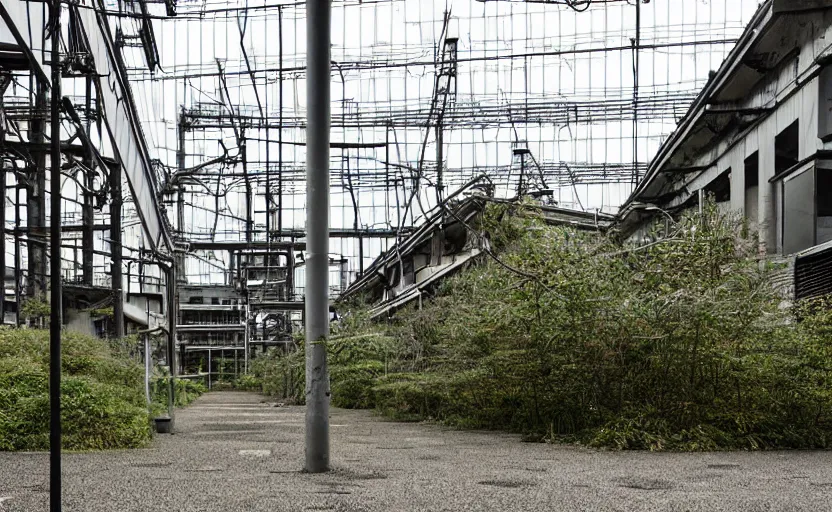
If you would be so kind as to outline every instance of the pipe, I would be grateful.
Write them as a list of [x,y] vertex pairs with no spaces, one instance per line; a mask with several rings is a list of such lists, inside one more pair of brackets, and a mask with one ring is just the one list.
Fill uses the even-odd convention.
[[307,236],[305,318],[306,342],[306,393],[305,470],[311,474],[329,471],[329,382],[325,341],[329,333],[328,285],[329,257],[329,187],[330,89],[331,0],[307,0],[307,120],[307,150],[306,161],[307,183]]
[[61,349],[62,308],[61,253],[61,127],[59,116],[61,99],[60,33],[60,15],[61,7],[60,0],[53,0],[50,6],[50,15],[52,24],[51,41],[51,93],[51,168],[50,183],[51,193],[50,248],[51,253],[50,272],[51,299],[49,396],[50,408],[50,512],[60,512],[61,505]]

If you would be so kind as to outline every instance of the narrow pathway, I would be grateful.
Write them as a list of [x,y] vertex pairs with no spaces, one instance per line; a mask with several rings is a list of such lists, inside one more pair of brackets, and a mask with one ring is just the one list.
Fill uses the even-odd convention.
[[[226,392],[210,393],[177,414],[176,435],[159,435],[149,449],[66,455],[64,467],[64,511],[69,512],[111,512],[364,511],[750,511],[819,511],[832,509],[832,452],[717,453],[713,454],[656,454],[636,452],[599,452],[575,447],[520,443],[518,436],[496,433],[454,431],[431,425],[394,423],[380,420],[365,411],[332,410],[333,472],[321,475],[302,474],[304,408],[276,406],[257,394]],[[0,453],[0,512],[46,512],[48,508],[48,454]]]

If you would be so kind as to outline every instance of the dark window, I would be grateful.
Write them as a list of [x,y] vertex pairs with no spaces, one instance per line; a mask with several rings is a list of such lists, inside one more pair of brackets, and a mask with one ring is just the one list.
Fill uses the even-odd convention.
[[832,170],[828,169],[816,168],[816,187],[815,191],[816,199],[816,210],[817,214],[816,225],[816,244],[826,243],[832,239]]
[[793,254],[813,246],[816,242],[815,209],[813,202],[814,197],[815,175],[813,168],[784,180],[783,189],[784,196],[783,203],[783,248],[784,254]]
[[832,170],[819,168],[817,169],[816,181],[817,213],[819,217],[832,217]]
[[731,193],[730,178],[731,170],[730,168],[720,174],[720,175],[705,187],[706,195],[712,196],[717,203],[729,201],[731,197]]
[[792,124],[775,137],[775,175],[779,174],[789,169],[798,163],[799,147],[799,126],[797,119]]
[[[747,219],[755,225],[758,221],[759,181],[759,153],[755,152],[744,160],[744,174],[745,178],[744,193],[744,211]],[[756,225],[751,228],[756,230]]]
[[759,185],[759,153],[755,151],[752,155],[745,159],[744,164],[745,169],[744,173],[745,179],[745,189],[747,190],[752,187]]
[[412,257],[403,260],[404,284],[407,285],[411,284],[415,281],[414,266],[414,262]]

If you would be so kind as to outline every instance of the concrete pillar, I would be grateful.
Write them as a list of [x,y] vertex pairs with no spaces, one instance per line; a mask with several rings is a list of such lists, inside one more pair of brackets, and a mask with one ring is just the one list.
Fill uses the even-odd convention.
[[775,172],[775,154],[774,141],[775,135],[769,127],[761,126],[757,132],[759,147],[759,189],[758,204],[760,248],[760,254],[774,254],[777,249],[777,224],[775,204],[775,184],[769,183]]

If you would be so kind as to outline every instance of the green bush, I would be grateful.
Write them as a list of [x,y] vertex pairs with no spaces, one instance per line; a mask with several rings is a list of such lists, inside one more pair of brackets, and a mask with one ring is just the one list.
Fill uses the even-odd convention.
[[[81,450],[141,447],[151,439],[150,423],[143,392],[143,372],[142,367],[126,359],[114,356],[106,342],[94,338],[68,332],[62,334],[62,407],[63,447],[69,450]],[[49,402],[48,391],[49,331],[2,328],[0,332],[0,450],[47,450],[49,443]]]
[[[370,324],[360,306],[349,308],[344,320],[327,342],[333,405],[374,408],[391,418],[413,420],[431,419],[462,427],[495,428],[520,432],[534,439],[578,441],[595,446],[623,449],[686,450],[794,448],[828,448],[832,442],[832,313],[827,302],[815,302],[784,307],[782,295],[771,285],[774,268],[759,261],[755,238],[744,238],[743,224],[718,214],[713,206],[674,222],[668,232],[654,233],[656,242],[639,247],[623,245],[610,236],[547,225],[532,206],[489,206],[478,227],[498,250],[499,262],[489,258],[448,280],[422,308],[401,310],[390,324]],[[275,354],[259,363],[265,391],[286,393],[303,398],[303,345],[289,355]]]
[[236,379],[234,383],[234,388],[239,390],[246,391],[262,391],[262,384],[261,380],[252,374],[243,374]]
[[[174,387],[175,407],[183,407],[190,404],[207,391],[207,387],[202,382],[194,380],[176,378],[174,381]],[[151,380],[151,396],[153,403],[157,405],[157,412],[164,411],[167,407],[170,378],[169,373]]]

